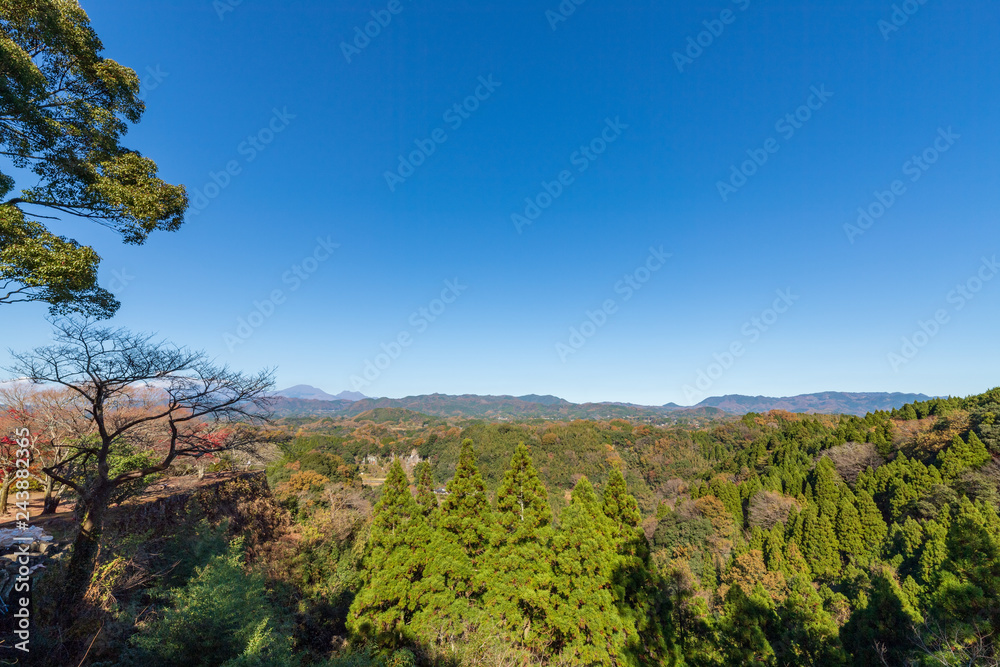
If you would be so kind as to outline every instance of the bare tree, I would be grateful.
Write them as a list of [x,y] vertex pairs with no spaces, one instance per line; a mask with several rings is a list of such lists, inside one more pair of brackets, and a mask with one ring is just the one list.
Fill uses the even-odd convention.
[[961,633],[954,630],[947,630],[933,618],[927,618],[920,628],[913,626],[912,633],[914,642],[929,664],[939,664],[946,667],[958,665],[972,667],[1000,667],[1000,655],[997,651],[994,636],[998,629],[991,627],[982,627],[974,622]]
[[[56,344],[21,353],[11,353],[14,361],[8,371],[37,383],[60,385],[78,394],[85,417],[97,435],[66,444],[70,453],[44,471],[54,479],[77,493],[81,523],[68,566],[62,609],[69,615],[83,597],[95,565],[106,511],[119,487],[167,470],[178,457],[198,458],[210,453],[250,448],[261,438],[260,427],[268,422],[269,390],[273,385],[273,371],[267,370],[250,376],[214,364],[204,352],[191,351],[144,334],[100,326],[90,321],[65,319],[54,322]],[[156,463],[114,475],[109,464],[112,454],[137,445],[156,455]]]
[[769,530],[778,523],[785,523],[792,508],[798,506],[795,499],[773,491],[761,491],[756,493],[750,500],[748,505],[750,525],[760,527],[765,530]]
[[869,468],[875,469],[886,462],[878,452],[874,444],[868,443],[849,442],[830,449],[823,454],[830,458],[842,479],[853,486],[862,472]]

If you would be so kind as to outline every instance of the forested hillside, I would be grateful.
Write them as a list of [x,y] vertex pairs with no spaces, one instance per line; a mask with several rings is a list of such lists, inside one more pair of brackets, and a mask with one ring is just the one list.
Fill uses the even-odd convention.
[[[357,430],[340,437],[301,436],[296,447],[356,460],[365,441],[385,455],[415,447],[423,460],[408,476],[398,459],[390,467],[357,568],[359,580],[344,630],[391,665],[411,659],[428,664],[620,664],[757,665],[997,664],[994,630],[1000,622],[1000,485],[999,390],[966,399],[937,399],[859,418],[804,417],[785,413],[754,414],[707,430],[659,429],[624,422],[549,424],[474,424],[387,433]],[[305,465],[277,488],[300,487]],[[447,496],[432,491],[448,478]],[[295,502],[314,497],[316,490],[299,493]]]
[[[38,655],[96,665],[322,665],[333,667],[424,665],[997,665],[995,629],[1000,621],[1000,389],[965,399],[935,399],[865,416],[806,416],[780,412],[752,414],[701,428],[653,426],[624,420],[505,423],[445,420],[406,410],[378,408],[349,419],[284,420],[276,425],[285,432],[267,467],[268,486],[253,484],[173,503],[166,515],[129,500],[117,508],[116,528],[105,538],[87,598],[91,609],[69,625],[70,641],[42,632]],[[40,578],[40,593],[57,584],[61,561],[53,561],[52,574]],[[241,464],[222,455],[207,473]],[[57,615],[41,602],[39,619]]]

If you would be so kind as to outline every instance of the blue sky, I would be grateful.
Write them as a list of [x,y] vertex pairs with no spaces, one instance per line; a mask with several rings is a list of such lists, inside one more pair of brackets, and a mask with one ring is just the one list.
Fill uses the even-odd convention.
[[[114,322],[205,350],[237,368],[276,366],[281,387],[300,383],[390,397],[427,393],[555,394],[574,401],[691,402],[724,393],[785,395],[826,390],[970,394],[1000,384],[1000,280],[989,261],[1000,252],[997,217],[1000,206],[1000,57],[997,3],[891,2],[581,2],[491,2],[180,0],[127,3],[92,0],[83,2],[111,57],[132,67],[143,77],[148,111],[127,144],[156,159],[166,180],[185,184],[201,209],[176,233],[155,235],[142,247],[125,247],[108,231],[68,219],[59,231],[96,247],[103,257],[102,279],[124,303]],[[4,347],[26,348],[49,340],[44,306],[4,306]],[[526,217],[526,197],[546,206],[529,225]],[[860,207],[882,215],[852,231]]]

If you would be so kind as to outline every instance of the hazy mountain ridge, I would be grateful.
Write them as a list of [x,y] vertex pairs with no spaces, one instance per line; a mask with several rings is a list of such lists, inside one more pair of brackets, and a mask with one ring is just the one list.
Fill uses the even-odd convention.
[[331,401],[340,400],[355,401],[368,398],[359,392],[343,391],[336,395],[332,395],[316,387],[309,385],[300,384],[275,392],[273,395],[294,399],[316,400]]
[[329,401],[291,398],[277,396],[273,408],[277,416],[317,416],[352,417],[377,409],[400,408],[430,416],[466,419],[530,419],[535,418],[565,420],[584,419],[641,418],[659,421],[669,417],[686,420],[700,417],[721,418],[727,414],[718,408],[710,407],[672,411],[657,407],[631,406],[620,404],[573,404],[561,399],[551,400],[547,397],[542,397],[546,402],[534,402],[511,396],[447,395],[433,394],[396,399],[382,398],[369,398],[353,402],[341,400]]
[[298,415],[323,415],[351,417],[379,408],[400,408],[435,417],[477,418],[609,419],[616,418],[689,420],[699,418],[714,419],[751,412],[767,412],[771,410],[805,413],[862,415],[879,410],[887,410],[931,398],[923,394],[874,392],[824,392],[787,397],[732,395],[707,398],[696,405],[685,407],[671,403],[661,406],[648,406],[611,402],[575,404],[558,397],[549,395],[500,396],[467,394],[463,395],[431,394],[398,398],[341,398],[346,392],[329,399],[313,398],[320,395],[332,396],[305,384],[276,393],[275,411],[279,416]]
[[908,403],[930,400],[930,396],[913,393],[859,392],[838,392],[830,391],[786,397],[770,397],[762,396],[730,395],[706,398],[695,407],[716,407],[734,414],[744,414],[748,412],[766,412],[772,410],[784,410],[790,412],[832,414],[852,414],[862,416],[870,412],[898,408]]

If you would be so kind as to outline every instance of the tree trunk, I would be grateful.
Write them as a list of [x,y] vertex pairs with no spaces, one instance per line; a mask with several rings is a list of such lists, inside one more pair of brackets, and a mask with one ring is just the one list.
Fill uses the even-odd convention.
[[54,514],[61,500],[61,483],[59,491],[54,491],[55,481],[51,476],[46,476],[45,493],[43,505],[42,515]]
[[5,514],[7,510],[10,487],[15,480],[14,474],[9,474],[0,488],[0,515]]
[[59,504],[59,499],[57,498],[54,506],[52,503],[52,490],[55,485],[55,480],[47,475],[45,477],[45,498],[42,502],[42,516],[49,514],[55,514],[56,509],[55,506]]
[[80,531],[74,541],[71,556],[67,567],[65,584],[62,595],[61,612],[66,620],[71,620],[78,614],[96,565],[104,517],[110,496],[111,487],[99,489],[80,498],[83,509]]

